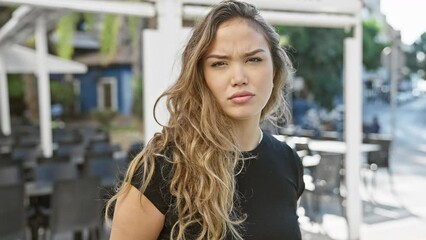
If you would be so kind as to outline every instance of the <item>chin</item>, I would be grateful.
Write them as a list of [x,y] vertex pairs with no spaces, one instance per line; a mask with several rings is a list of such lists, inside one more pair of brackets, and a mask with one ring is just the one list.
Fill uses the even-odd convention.
[[231,113],[227,115],[232,119],[236,121],[242,121],[251,119],[259,117],[257,116],[259,115],[252,112],[248,113]]

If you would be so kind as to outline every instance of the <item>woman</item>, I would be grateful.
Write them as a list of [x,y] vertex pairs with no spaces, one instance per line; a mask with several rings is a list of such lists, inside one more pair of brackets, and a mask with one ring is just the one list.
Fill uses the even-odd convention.
[[279,44],[279,36],[261,17],[255,7],[249,4],[232,0],[222,2],[213,8],[203,21],[196,27],[183,53],[181,73],[175,84],[161,96],[166,98],[170,119],[162,131],[154,136],[144,149],[131,163],[119,191],[109,202],[109,206],[116,201],[110,239],[301,239],[296,213],[297,201],[304,189],[302,166],[299,158],[293,150],[259,128],[260,123],[279,109],[285,109],[282,92],[291,64]]

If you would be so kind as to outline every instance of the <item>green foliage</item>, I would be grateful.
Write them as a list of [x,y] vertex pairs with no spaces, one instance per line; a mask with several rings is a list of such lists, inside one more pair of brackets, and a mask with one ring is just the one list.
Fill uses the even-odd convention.
[[8,89],[9,97],[14,98],[22,98],[24,95],[24,86],[23,81],[21,75],[11,74],[10,73],[7,77],[8,79]]
[[133,114],[139,117],[143,118],[143,103],[144,105],[143,96],[143,79],[142,75],[138,76],[135,76],[133,80],[133,90],[134,88],[133,97],[133,105],[132,110]]
[[107,63],[113,56],[116,53],[118,36],[120,25],[120,18],[118,15],[108,14],[107,16],[106,14],[103,24],[103,28],[102,28],[100,40],[101,40],[101,54],[102,54],[107,57],[105,63]]
[[132,16],[130,16],[129,18],[128,16],[128,21],[129,31],[131,36],[132,46],[133,48],[137,48],[136,47],[138,43],[138,35],[140,34],[139,27],[140,18]]
[[83,16],[86,26],[86,27],[85,31],[88,32],[92,31],[95,23],[95,18],[93,14],[91,13],[84,13]]
[[78,13],[72,13],[70,14],[65,16],[61,18],[56,28],[55,32],[56,36],[57,34],[58,40],[56,44],[56,51],[57,55],[63,58],[70,59],[74,53],[73,38],[75,32],[76,26],[78,22],[80,17]]
[[100,123],[104,129],[109,129],[109,128],[111,125],[112,121],[115,117],[117,114],[116,112],[109,110],[95,110],[91,111],[91,117],[96,121]]
[[0,27],[2,27],[5,23],[9,21],[12,16],[13,12],[16,8],[17,7],[0,6]]
[[51,102],[54,103],[59,103],[66,109],[67,109],[71,108],[75,101],[76,95],[75,97],[73,86],[71,83],[65,82],[60,82],[55,80],[51,80],[50,82],[51,96]]
[[304,78],[307,86],[308,90],[312,92],[316,101],[322,106],[328,108],[333,108],[333,98],[342,92],[341,76],[343,60],[343,41],[345,34],[343,30],[337,29],[308,28],[294,27],[286,27],[278,26],[277,29],[279,33],[287,36],[288,40],[288,45],[286,46],[291,57],[294,65],[297,71],[296,74]]
[[407,66],[411,71],[412,72],[417,72],[420,70],[426,72],[426,59],[418,59],[418,55],[425,55],[426,53],[426,32],[425,32],[412,44],[410,48],[406,53],[406,60]]
[[[312,92],[316,101],[322,106],[328,108],[332,108],[333,97],[342,94],[343,49],[343,41],[346,36],[345,30],[339,29],[309,28],[305,27],[289,27],[277,26],[276,28],[282,37],[281,42],[287,47],[292,58],[293,63],[297,71],[296,75],[304,77],[308,90]],[[377,42],[377,36],[380,31],[380,26],[373,20],[363,21],[363,64],[368,70],[377,69],[380,65],[380,59],[381,53],[386,44]]]
[[380,25],[374,20],[364,20],[363,23],[363,63],[367,70],[374,70],[380,67],[381,63],[381,53],[384,48],[389,45],[386,43],[381,43],[377,41],[377,37],[381,29]]

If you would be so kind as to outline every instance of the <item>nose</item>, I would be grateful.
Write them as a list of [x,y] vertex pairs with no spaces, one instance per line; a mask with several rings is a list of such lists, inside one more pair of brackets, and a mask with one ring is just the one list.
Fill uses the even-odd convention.
[[231,82],[232,86],[246,85],[248,82],[248,80],[246,72],[244,69],[244,67],[239,64],[235,64],[233,68]]

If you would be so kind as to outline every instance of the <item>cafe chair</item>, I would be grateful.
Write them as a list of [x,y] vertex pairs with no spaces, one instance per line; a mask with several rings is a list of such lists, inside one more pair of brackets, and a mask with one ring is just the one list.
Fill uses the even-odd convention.
[[8,166],[0,166],[0,186],[4,186],[22,183],[23,182],[22,169],[17,165],[12,165]]
[[76,156],[80,157],[84,157],[85,148],[83,144],[81,143],[75,143],[71,144],[59,144],[58,147],[55,152],[56,156],[61,157],[66,157],[71,160],[72,160],[72,158]]
[[340,208],[344,217],[345,217],[344,202],[344,197],[341,191],[341,185],[342,175],[341,177],[343,162],[343,154],[327,153],[321,153],[321,157],[319,162],[312,171],[311,176],[304,176],[305,186],[305,200],[308,209],[306,209],[308,213],[312,213],[312,218],[318,222],[322,222],[322,215],[320,209],[323,197],[334,197],[338,199]]
[[83,239],[89,239],[87,235],[89,235],[91,239],[102,239],[102,225],[101,202],[99,199],[99,190],[100,180],[96,177],[82,177],[84,178],[57,181],[54,185],[54,189],[51,199],[51,213],[49,217],[49,225],[45,237],[46,240],[64,239],[72,239],[76,233],[82,233]]
[[91,159],[87,160],[87,169],[86,175],[100,177],[101,179],[108,178],[114,178],[117,176],[118,172],[118,167],[114,159],[100,158],[93,158],[95,159]]
[[70,129],[57,129],[52,132],[53,141],[55,142],[62,145],[67,144],[74,144],[82,142],[82,138],[78,132]]
[[377,170],[381,169],[385,169],[388,174],[391,187],[393,187],[392,178],[392,172],[390,166],[389,160],[389,156],[390,148],[392,141],[391,139],[377,134],[369,134],[365,142],[372,144],[376,144],[380,146],[380,151],[367,152],[367,169],[372,172],[371,179],[371,185],[374,190],[376,187]]
[[12,159],[24,162],[27,161],[35,161],[37,157],[37,147],[33,146],[14,146],[12,149]]
[[15,184],[13,185],[0,185],[0,239],[5,240],[22,240],[26,239],[26,226],[25,217],[24,192],[24,188],[23,184]]
[[52,182],[57,180],[70,179],[77,178],[78,176],[78,170],[75,164],[66,162],[47,162],[45,163],[40,163],[35,169],[35,181],[40,182]]
[[[60,180],[77,179],[79,175],[77,167],[74,164],[65,162],[46,162],[44,163],[40,163],[34,170],[34,182],[41,185],[46,184],[53,184]],[[38,229],[46,228],[51,210],[51,196],[39,196],[34,198],[30,203],[35,209],[34,213],[28,215],[28,221],[31,228],[32,234],[37,234]]]
[[114,153],[118,151],[120,151],[120,149],[119,145],[113,144],[111,144],[107,142],[97,142],[89,145],[90,146],[86,149],[86,153],[85,154],[87,158],[100,157],[105,157],[114,156]]

